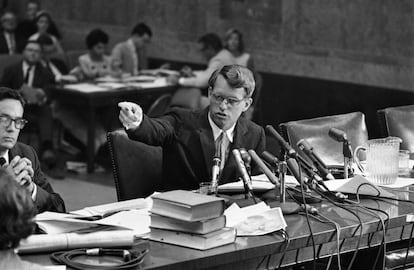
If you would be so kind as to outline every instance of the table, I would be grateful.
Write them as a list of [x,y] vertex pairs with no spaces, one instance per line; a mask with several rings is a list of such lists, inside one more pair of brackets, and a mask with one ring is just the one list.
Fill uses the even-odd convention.
[[88,133],[87,146],[87,168],[88,172],[94,172],[95,131],[95,127],[94,123],[96,119],[96,112],[98,108],[108,106],[117,106],[117,103],[123,101],[132,101],[136,102],[146,96],[146,97],[151,96],[151,97],[158,96],[164,93],[173,92],[177,86],[169,85],[164,86],[147,87],[143,88],[129,87],[100,91],[84,92],[66,88],[62,86],[56,86],[49,94],[51,98],[63,104],[69,105],[74,108],[81,108],[86,109],[87,113],[86,117],[88,125],[87,135]]
[[[150,251],[143,262],[143,269],[256,269],[262,260],[269,258],[269,266],[276,269],[286,248],[286,252],[281,266],[288,266],[313,260],[312,244],[305,216],[294,214],[296,215],[286,215],[285,218],[288,224],[287,231],[290,237],[290,242],[288,246],[279,234],[251,237],[237,237],[236,243],[205,251],[201,251],[155,242],[150,242]],[[387,243],[400,241],[409,238],[413,224],[406,222],[406,215],[413,212],[414,204],[409,202],[393,202],[388,200],[382,201],[366,199],[360,201],[363,205],[380,209],[388,213],[390,217],[386,231]],[[358,228],[359,223],[356,217],[328,202],[323,202],[314,205],[320,213],[337,222],[340,227],[340,253],[355,251],[358,238],[361,232]],[[324,258],[336,253],[336,230],[332,224],[324,224],[311,217],[310,221],[319,258]],[[363,249],[380,245],[383,234],[379,219],[375,215],[359,210],[357,212],[362,221],[362,237],[359,248]],[[52,264],[46,253],[38,255],[25,255],[22,259],[46,265]],[[405,197],[413,202],[414,196],[410,195]],[[264,269],[267,263],[263,263],[258,269]],[[384,219],[386,214],[378,213]]]

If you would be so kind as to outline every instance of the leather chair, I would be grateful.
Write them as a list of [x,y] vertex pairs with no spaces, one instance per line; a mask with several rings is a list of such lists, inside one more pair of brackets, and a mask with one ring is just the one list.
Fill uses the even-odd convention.
[[164,94],[157,98],[152,104],[148,110],[146,114],[150,117],[157,117],[161,116],[166,112],[170,105],[170,103],[172,96],[171,94]]
[[124,130],[117,130],[108,133],[107,137],[110,154],[112,161],[113,173],[118,201],[126,200],[136,198],[144,198],[150,195],[157,190],[161,183],[162,153],[161,147],[150,146],[137,141],[130,140]]
[[384,136],[395,136],[401,138],[402,142],[400,146],[401,149],[405,149],[411,151],[409,152],[414,152],[414,105],[408,105],[410,106],[391,107],[381,110],[377,112],[380,123],[381,128]]
[[280,127],[283,135],[290,143],[295,150],[301,153],[296,144],[300,139],[306,139],[327,166],[337,166],[343,164],[342,144],[329,137],[328,132],[333,127],[340,129],[346,132],[348,139],[353,147],[361,145],[366,146],[367,144],[368,136],[364,114],[360,112],[353,112],[344,114],[321,117],[303,120],[293,121],[281,124]]

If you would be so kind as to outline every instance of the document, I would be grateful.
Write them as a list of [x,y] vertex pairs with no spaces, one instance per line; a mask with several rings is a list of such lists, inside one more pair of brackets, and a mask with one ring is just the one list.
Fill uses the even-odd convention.
[[271,208],[263,202],[247,207],[241,208],[236,204],[231,205],[225,212],[226,220],[226,226],[235,228],[237,232],[237,236],[254,236],[263,235],[283,229],[287,228],[287,224],[279,207],[275,208]]
[[96,92],[100,92],[109,90],[109,88],[104,87],[89,83],[78,83],[74,84],[70,84],[64,85],[64,87],[65,89],[74,90],[81,92],[88,93]]
[[[252,182],[253,191],[257,191],[258,192],[263,191],[267,191],[275,188],[275,185],[271,183],[268,179],[265,174],[259,174],[261,175],[251,176]],[[219,186],[218,188],[219,192],[227,192],[225,193],[232,192],[244,192],[244,186],[242,181],[236,181],[238,182],[233,182],[224,184]],[[285,180],[286,185],[293,186],[299,185],[297,181],[294,177],[290,175],[286,175]]]

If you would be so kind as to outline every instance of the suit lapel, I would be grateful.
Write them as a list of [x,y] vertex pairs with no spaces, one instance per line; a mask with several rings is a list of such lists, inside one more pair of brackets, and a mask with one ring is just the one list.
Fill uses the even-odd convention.
[[212,160],[214,156],[215,152],[215,147],[213,135],[212,130],[208,121],[208,109],[206,109],[200,115],[199,121],[200,123],[200,127],[198,131],[199,132],[200,142],[206,168],[209,170],[212,166]]

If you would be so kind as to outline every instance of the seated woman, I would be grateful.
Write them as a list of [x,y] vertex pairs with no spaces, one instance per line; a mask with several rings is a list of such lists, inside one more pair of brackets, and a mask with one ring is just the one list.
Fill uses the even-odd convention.
[[224,46],[227,50],[231,52],[237,64],[249,68],[253,72],[255,79],[256,83],[256,87],[254,93],[253,99],[255,102],[244,114],[248,119],[252,119],[255,108],[258,101],[260,97],[260,90],[262,83],[262,79],[260,75],[255,70],[253,58],[250,53],[245,52],[244,42],[242,33],[238,29],[230,28],[226,33],[224,42]]
[[40,11],[36,17],[36,21],[37,31],[36,33],[29,37],[29,40],[36,40],[38,39],[40,35],[45,34],[50,36],[55,46],[57,51],[56,53],[59,54],[63,54],[64,52],[59,40],[61,36],[55,24],[52,19],[50,14],[44,11]]
[[105,54],[107,45],[109,40],[109,36],[105,32],[100,29],[93,29],[86,37],[86,44],[88,49],[88,53],[80,56],[78,60],[80,65],[74,69],[71,73],[75,74],[80,79],[91,79],[108,75],[113,75],[111,67],[111,57]]
[[31,195],[25,189],[19,185],[11,174],[4,168],[0,167],[0,269],[15,269],[46,270],[42,266],[23,261],[15,252],[14,250],[19,244],[20,240],[26,238],[33,232],[35,225],[33,221],[36,211]]

